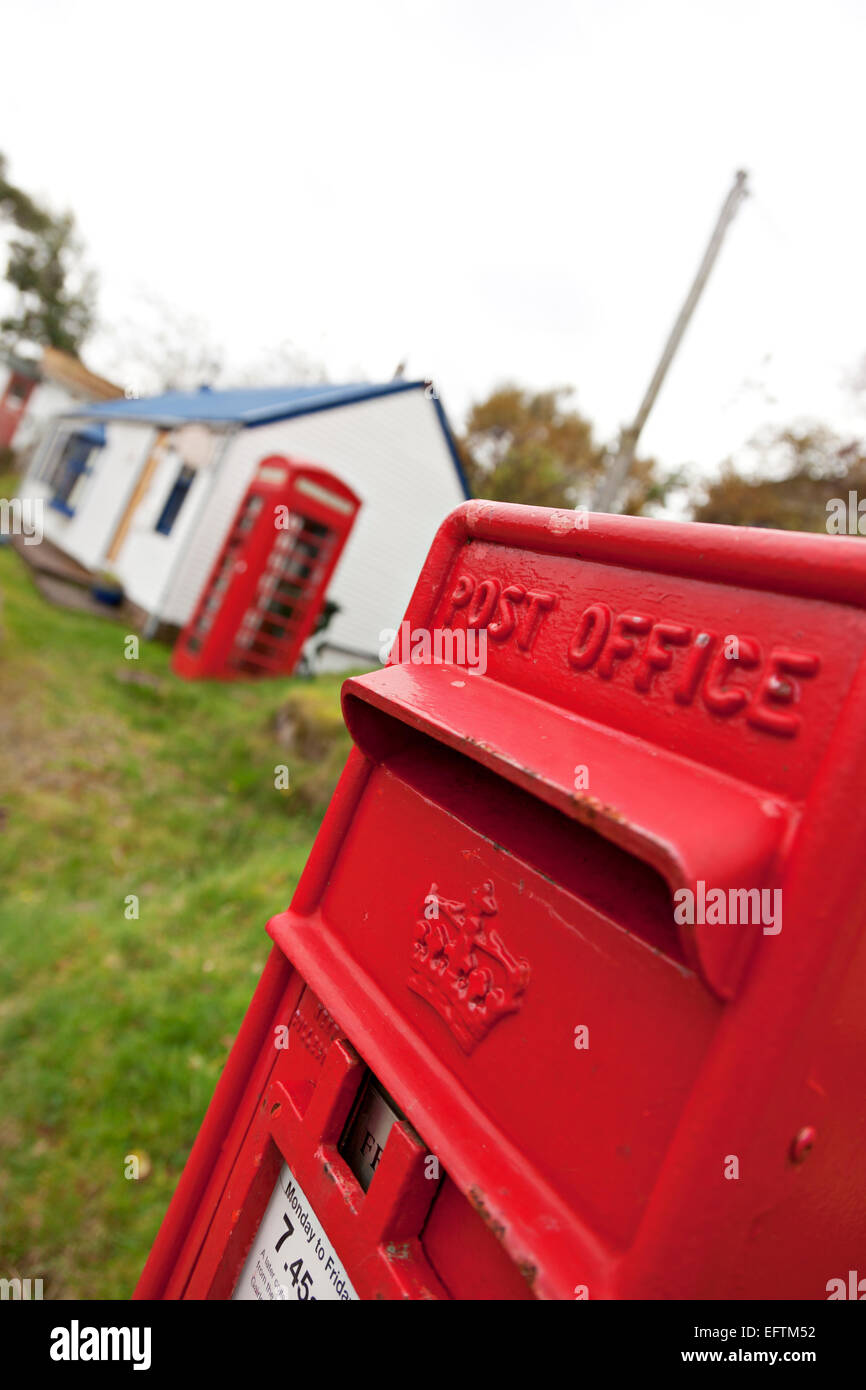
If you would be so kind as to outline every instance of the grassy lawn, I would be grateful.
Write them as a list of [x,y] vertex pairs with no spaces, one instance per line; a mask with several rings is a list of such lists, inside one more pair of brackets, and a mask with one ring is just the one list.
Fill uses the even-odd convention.
[[[265,920],[288,903],[348,746],[339,715],[339,676],[248,684],[185,683],[171,674],[167,648],[142,642],[138,661],[124,659],[125,629],[114,622],[57,609],[39,597],[20,558],[7,547],[0,549],[0,1154],[0,1276],[44,1278],[44,1297],[127,1297],[135,1284],[266,956]],[[125,1157],[137,1153],[148,1176],[136,1182],[124,1178]],[[284,763],[290,768],[291,791],[274,790],[274,767]],[[139,918],[127,919],[126,898],[139,897]]]

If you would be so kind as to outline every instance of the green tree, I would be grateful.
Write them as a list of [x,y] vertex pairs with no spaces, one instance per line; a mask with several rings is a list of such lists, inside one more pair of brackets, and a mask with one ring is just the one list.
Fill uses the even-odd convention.
[[53,347],[76,354],[93,326],[95,316],[96,284],[94,275],[82,267],[82,249],[72,213],[53,214],[8,180],[7,160],[0,154],[0,216],[15,229],[9,243],[5,278],[18,294],[14,312],[0,319],[0,340],[8,350],[23,342]]
[[[495,389],[487,399],[472,406],[458,447],[472,494],[492,500],[568,508],[590,504],[593,489],[608,459],[607,450],[596,442],[591,424],[581,413],[565,404],[572,388],[560,387],[536,393],[511,383]],[[638,459],[629,486],[624,510],[635,514],[651,501],[661,500],[664,491],[652,459]]]
[[738,469],[727,459],[719,479],[693,492],[693,515],[695,520],[725,524],[819,532],[827,531],[828,502],[841,497],[846,500],[849,489],[866,498],[866,441],[845,440],[824,426],[768,431],[753,443],[757,461],[748,469]]
[[50,216],[42,209],[22,190],[8,180],[8,162],[5,156],[0,152],[0,216],[11,221],[20,229],[26,231],[44,231],[50,222]]

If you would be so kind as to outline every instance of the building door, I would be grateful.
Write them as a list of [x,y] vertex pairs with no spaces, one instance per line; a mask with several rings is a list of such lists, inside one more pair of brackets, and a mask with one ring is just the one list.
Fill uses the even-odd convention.
[[106,553],[109,564],[114,564],[130,528],[136,511],[148,490],[153,477],[162,459],[164,450],[170,437],[170,432],[162,429],[157,435],[125,506]]
[[271,456],[262,461],[242,502],[190,620],[177,640],[173,661],[175,672],[187,677],[244,678],[291,673],[324,602],[328,584],[359,509],[360,501],[342,482],[324,470],[296,464],[285,457]]

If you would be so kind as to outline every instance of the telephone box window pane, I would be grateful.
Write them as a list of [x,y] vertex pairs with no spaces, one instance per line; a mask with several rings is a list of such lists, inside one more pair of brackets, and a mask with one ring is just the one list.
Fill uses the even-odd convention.
[[262,507],[262,499],[254,495],[249,501],[245,509],[238,528],[241,533],[245,532],[251,529],[256,518]]

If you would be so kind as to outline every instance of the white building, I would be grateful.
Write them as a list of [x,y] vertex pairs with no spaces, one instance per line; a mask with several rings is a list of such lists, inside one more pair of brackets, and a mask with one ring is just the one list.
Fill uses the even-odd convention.
[[45,348],[38,357],[10,357],[0,360],[0,446],[13,447],[20,455],[35,446],[46,426],[57,414],[77,408],[90,402],[104,401],[124,396],[122,388],[88,370],[78,358],[57,349]]
[[93,575],[111,571],[148,632],[185,628],[227,544],[263,463],[276,457],[324,471],[361,502],[327,589],[327,597],[337,610],[324,635],[306,644],[318,668],[340,669],[377,655],[382,629],[398,625],[437,527],[446,514],[469,495],[445,414],[432,387],[424,382],[396,380],[382,385],[312,386],[167,394],[153,398],[112,401],[59,417],[35,454],[19,495],[44,501],[44,539]]

